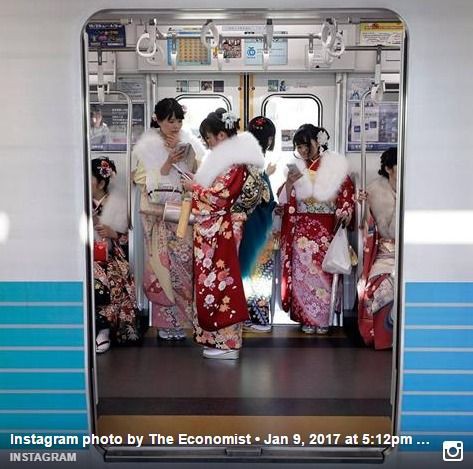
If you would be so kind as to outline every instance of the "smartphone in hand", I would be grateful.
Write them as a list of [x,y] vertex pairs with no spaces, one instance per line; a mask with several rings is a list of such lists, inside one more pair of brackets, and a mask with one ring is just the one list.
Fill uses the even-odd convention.
[[302,174],[300,170],[296,164],[294,163],[289,163],[286,165],[290,173],[294,174],[295,175],[300,175]]
[[182,176],[186,179],[191,181],[192,179],[184,170],[177,165],[178,164],[173,163],[172,166],[172,167],[178,171],[181,176]]

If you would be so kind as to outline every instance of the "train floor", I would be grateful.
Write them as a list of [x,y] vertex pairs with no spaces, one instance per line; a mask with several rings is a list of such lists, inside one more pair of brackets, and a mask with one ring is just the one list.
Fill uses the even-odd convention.
[[244,333],[243,346],[239,360],[203,359],[201,347],[194,343],[189,330],[187,340],[180,342],[167,342],[156,339],[156,330],[150,327],[141,347],[115,347],[105,354],[97,356],[98,370],[98,428],[100,434],[153,433],[175,434],[179,433],[200,434],[207,428],[210,434],[250,433],[263,435],[273,432],[297,433],[330,432],[346,434],[355,433],[391,433],[391,409],[390,400],[392,355],[391,351],[375,351],[361,345],[346,329],[334,328],[328,336],[305,335],[296,325],[275,325],[271,334]]

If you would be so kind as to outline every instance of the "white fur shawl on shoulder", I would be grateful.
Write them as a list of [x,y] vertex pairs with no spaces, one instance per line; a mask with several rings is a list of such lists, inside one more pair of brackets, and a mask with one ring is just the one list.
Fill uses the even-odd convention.
[[297,165],[303,176],[295,182],[294,186],[298,201],[312,197],[321,202],[326,202],[334,200],[337,196],[341,186],[348,174],[348,164],[345,157],[337,153],[330,151],[324,151],[321,157],[320,165],[314,177],[310,177],[305,161],[301,159],[294,158],[290,162]]
[[127,233],[128,229],[127,222],[127,207],[126,198],[118,191],[114,191],[112,190],[104,201],[101,213],[99,217],[100,223],[108,226],[118,233]]
[[214,149],[207,154],[199,168],[195,176],[194,181],[204,187],[210,187],[215,179],[220,175],[224,173],[233,165],[254,165],[262,170],[264,166],[264,156],[258,142],[254,136],[249,132],[245,132],[225,140],[217,145]]

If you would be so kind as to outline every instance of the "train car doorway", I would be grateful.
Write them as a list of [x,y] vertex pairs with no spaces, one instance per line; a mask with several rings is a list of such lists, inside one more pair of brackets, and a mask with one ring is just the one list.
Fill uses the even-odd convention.
[[[366,441],[347,443],[349,435],[391,435],[397,410],[396,353],[399,304],[396,272],[400,206],[401,172],[404,26],[395,14],[385,10],[360,12],[272,11],[247,13],[242,11],[198,12],[186,18],[170,10],[147,14],[131,11],[99,12],[86,23],[84,38],[89,138],[87,156],[90,166],[90,215],[95,228],[94,267],[89,277],[92,302],[90,347],[94,350],[93,371],[96,434],[143,435],[142,453],[160,459],[167,444],[150,435],[170,436],[173,455],[194,454],[196,446],[179,441],[183,433],[192,439],[208,434],[208,440],[199,450],[225,452],[228,446],[219,437],[250,435],[250,441],[236,443],[235,455],[248,450],[251,456],[289,457],[294,448],[304,449],[315,455],[321,446],[335,450],[350,447],[355,457],[382,458],[383,442],[372,440],[368,451],[359,449]],[[286,258],[281,256],[281,217],[275,217],[268,242],[266,279],[261,276],[255,292],[270,311],[268,329],[247,328],[243,333],[243,347],[237,360],[204,359],[189,326],[178,336],[155,325],[156,309],[146,271],[150,250],[145,239],[160,243],[165,231],[153,231],[142,218],[150,215],[143,207],[151,193],[141,190],[136,175],[140,169],[135,147],[157,119],[155,104],[171,97],[183,109],[182,124],[189,137],[198,140],[200,124],[210,112],[220,109],[239,118],[242,132],[257,115],[271,120],[276,128],[273,148],[265,154],[265,169],[272,168],[269,179],[277,204],[292,161],[300,156],[293,140],[296,130],[306,123],[326,130],[329,150],[345,156],[348,163],[347,175],[353,183],[352,217],[347,235],[353,252],[350,272],[332,279],[326,288],[310,286],[313,297],[330,305],[330,329],[300,325],[295,314],[288,314],[280,293]],[[112,191],[117,195],[114,210],[123,211],[107,224],[103,214],[112,207]],[[294,245],[302,253],[315,242],[301,235]],[[178,242],[167,244],[165,256],[178,256]],[[106,449],[109,458],[120,458],[122,448],[111,446]],[[316,199],[306,213],[318,213],[323,207]],[[388,195],[378,204],[372,197],[378,190]],[[386,329],[384,342],[377,342],[377,328]],[[163,256],[159,268],[169,268]],[[380,33],[379,25],[385,25],[386,34]],[[398,148],[400,161],[392,158]],[[287,442],[277,436],[291,435]],[[307,279],[313,273],[307,265]],[[296,281],[304,283],[304,273]]]

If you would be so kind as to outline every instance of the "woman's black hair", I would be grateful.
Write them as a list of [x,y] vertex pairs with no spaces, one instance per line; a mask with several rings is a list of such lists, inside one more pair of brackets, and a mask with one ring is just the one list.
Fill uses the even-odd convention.
[[381,154],[380,160],[381,166],[378,174],[384,177],[389,178],[389,174],[387,173],[386,168],[393,168],[397,163],[397,147],[392,147]]
[[107,192],[111,177],[113,173],[117,174],[116,167],[114,161],[106,157],[101,158],[94,158],[91,162],[92,175],[96,178],[98,182],[104,181],[104,191]]
[[[311,140],[317,141],[317,138],[320,131],[324,131],[327,136],[327,141],[330,137],[328,133],[325,128],[316,126],[312,124],[302,124],[297,130],[294,135],[293,140],[293,145],[295,150],[297,145],[308,145],[310,148]],[[328,148],[328,144],[323,144],[325,145],[320,145],[325,152]]]
[[226,127],[226,123],[222,120],[224,114],[228,112],[225,108],[219,108],[214,112],[210,113],[202,122],[199,129],[200,134],[204,141],[205,141],[208,134],[217,135],[221,132],[223,132],[229,137],[236,135],[239,128],[239,119],[233,122],[233,127]]
[[162,121],[170,118],[174,116],[177,120],[178,119],[184,120],[184,110],[177,100],[173,98],[164,98],[155,105],[153,117],[151,121],[151,127],[155,128],[159,128],[158,121]]
[[[267,150],[271,151],[274,149],[276,128],[273,122],[269,119],[263,116],[259,116],[252,119],[248,124],[248,131],[255,136],[259,143],[264,154]],[[269,142],[272,137],[271,143]]]

